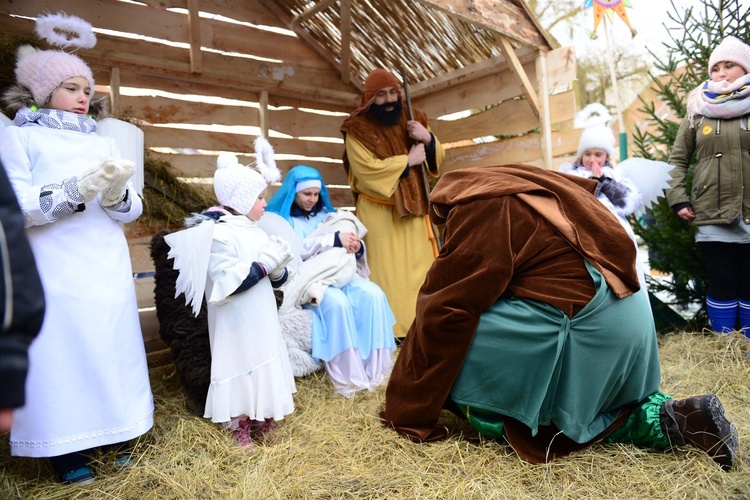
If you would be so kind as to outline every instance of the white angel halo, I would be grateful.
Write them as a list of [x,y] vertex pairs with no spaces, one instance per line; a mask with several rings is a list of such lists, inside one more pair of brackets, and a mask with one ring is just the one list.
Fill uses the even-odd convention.
[[93,48],[96,44],[96,37],[93,31],[92,25],[79,17],[67,15],[61,11],[56,14],[47,14],[40,16],[36,19],[36,25],[35,30],[38,36],[46,40],[51,44],[64,48]]
[[264,136],[258,136],[254,141],[254,150],[256,154],[256,166],[265,180],[269,183],[277,182],[281,180],[281,173],[276,164],[274,157],[274,151],[269,141]]

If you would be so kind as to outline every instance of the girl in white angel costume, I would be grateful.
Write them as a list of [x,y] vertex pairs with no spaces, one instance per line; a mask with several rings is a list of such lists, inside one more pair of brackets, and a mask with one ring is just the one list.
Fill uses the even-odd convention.
[[[15,73],[17,84],[3,95],[7,108],[16,111],[14,126],[6,127],[0,140],[0,156],[22,208],[28,236],[42,280],[47,307],[42,330],[30,347],[26,405],[14,412],[10,440],[11,454],[26,457],[49,457],[63,483],[86,483],[95,479],[89,464],[91,453],[98,447],[121,449],[116,462],[125,466],[130,460],[123,444],[147,432],[153,426],[153,405],[128,246],[120,224],[133,221],[143,212],[141,199],[128,182],[135,169],[134,163],[121,160],[113,139],[98,135],[96,121],[104,112],[94,96],[93,73],[82,59],[60,50],[37,51],[28,46],[20,48]],[[58,45],[94,47],[95,40],[90,23],[62,14],[37,18],[37,33]],[[55,32],[56,24],[81,36],[70,41]]]
[[[636,184],[612,164],[615,139],[612,131],[607,124],[611,117],[607,108],[600,103],[593,103],[588,105],[576,115],[575,124],[577,128],[584,128],[579,144],[575,163],[563,163],[560,167],[560,172],[597,180],[600,185],[597,197],[617,218],[619,222],[635,242],[635,235],[627,218],[643,205],[642,194]],[[636,263],[638,270],[638,275],[642,288],[647,290],[643,265],[639,259]]]
[[[292,258],[290,244],[279,237],[268,235],[256,225],[265,211],[267,182],[280,179],[280,174],[269,155],[258,156],[258,166],[263,173],[239,164],[235,155],[223,153],[218,158],[214,181],[215,193],[223,211],[216,221],[208,220],[194,227],[164,237],[171,248],[168,256],[174,259],[174,268],[180,270],[176,285],[177,294],[185,292],[187,302],[192,302],[194,314],[198,315],[205,290],[211,353],[211,378],[204,416],[229,428],[238,444],[253,448],[253,436],[264,435],[273,430],[276,422],[294,411],[293,395],[296,391],[292,369],[282,334],[273,288],[281,286],[287,279],[286,265]],[[256,142],[256,149],[268,151],[271,147],[260,137]]]

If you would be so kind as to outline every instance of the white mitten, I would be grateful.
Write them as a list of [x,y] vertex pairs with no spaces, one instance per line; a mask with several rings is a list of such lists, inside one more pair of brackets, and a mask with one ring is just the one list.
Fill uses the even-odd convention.
[[129,180],[135,172],[135,163],[124,159],[117,162],[116,174],[111,184],[101,192],[100,199],[101,206],[108,207],[114,205],[121,201],[125,194],[127,188],[127,184]]
[[270,237],[268,242],[261,250],[257,260],[265,269],[268,274],[275,277],[279,274],[279,270],[283,271],[285,266],[292,258],[291,246],[283,239],[274,235]]
[[109,186],[115,178],[118,168],[118,161],[113,158],[108,158],[102,161],[100,165],[90,168],[78,177],[77,188],[84,202],[88,202],[94,199],[98,193]]

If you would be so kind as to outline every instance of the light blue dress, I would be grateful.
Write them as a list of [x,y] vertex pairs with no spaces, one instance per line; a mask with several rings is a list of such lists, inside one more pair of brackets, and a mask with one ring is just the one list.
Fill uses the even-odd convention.
[[[395,319],[385,294],[379,286],[368,279],[357,277],[342,288],[328,287],[319,305],[304,305],[314,312],[312,332],[312,356],[323,361],[327,372],[338,393],[349,396],[363,389],[371,390],[387,379],[392,367],[392,354],[396,347],[393,332]],[[335,234],[310,235],[334,210],[330,203],[325,185],[318,171],[308,166],[297,166],[290,170],[281,187],[269,202],[267,210],[283,216],[302,240],[306,255],[301,256],[305,260],[320,252],[334,247]],[[303,214],[294,204],[297,183],[308,180],[319,180],[321,185],[319,202],[310,214]]]
[[[348,349],[357,349],[361,358],[366,361],[374,350],[387,348],[393,350],[395,346],[392,326],[396,322],[385,295],[378,285],[367,279],[355,279],[342,288],[328,287],[319,306],[304,306],[314,311],[312,354],[314,358],[329,361]],[[291,217],[290,222],[296,234],[306,242],[308,237],[326,217],[328,213],[325,209],[311,217]]]

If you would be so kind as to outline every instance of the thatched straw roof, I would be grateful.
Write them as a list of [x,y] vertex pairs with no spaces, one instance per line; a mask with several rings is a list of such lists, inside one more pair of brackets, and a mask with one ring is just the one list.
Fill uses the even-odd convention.
[[320,0],[312,3],[305,0],[266,0],[262,2],[281,18],[286,18],[293,30],[340,70],[343,79],[359,87],[372,67],[405,68],[410,81],[418,83],[463,69],[480,62],[503,55],[498,42],[500,37],[510,37],[515,47],[525,46],[544,51],[553,48],[554,44],[523,1],[371,0]]
[[426,445],[414,444],[381,425],[377,416],[384,403],[384,388],[349,399],[334,396],[331,385],[322,372],[297,380],[296,411],[281,423],[274,442],[258,445],[255,452],[247,455],[233,445],[224,429],[187,413],[177,377],[171,367],[152,370],[151,377],[156,400],[155,428],[137,443],[137,464],[126,472],[112,473],[111,457],[106,457],[96,466],[100,479],[88,487],[61,487],[53,481],[50,468],[44,460],[9,458],[6,439],[0,440],[0,498],[106,498],[129,499],[258,498],[475,499],[602,498],[747,498],[750,491],[750,403],[750,342],[744,337],[685,333],[660,338],[663,390],[678,398],[709,392],[719,394],[728,416],[738,428],[740,441],[738,466],[726,474],[704,453],[688,446],[667,452],[656,452],[625,445],[600,445],[543,466],[523,463],[508,446],[481,438],[469,427],[446,412],[440,422],[451,428],[452,436],[443,442]]

